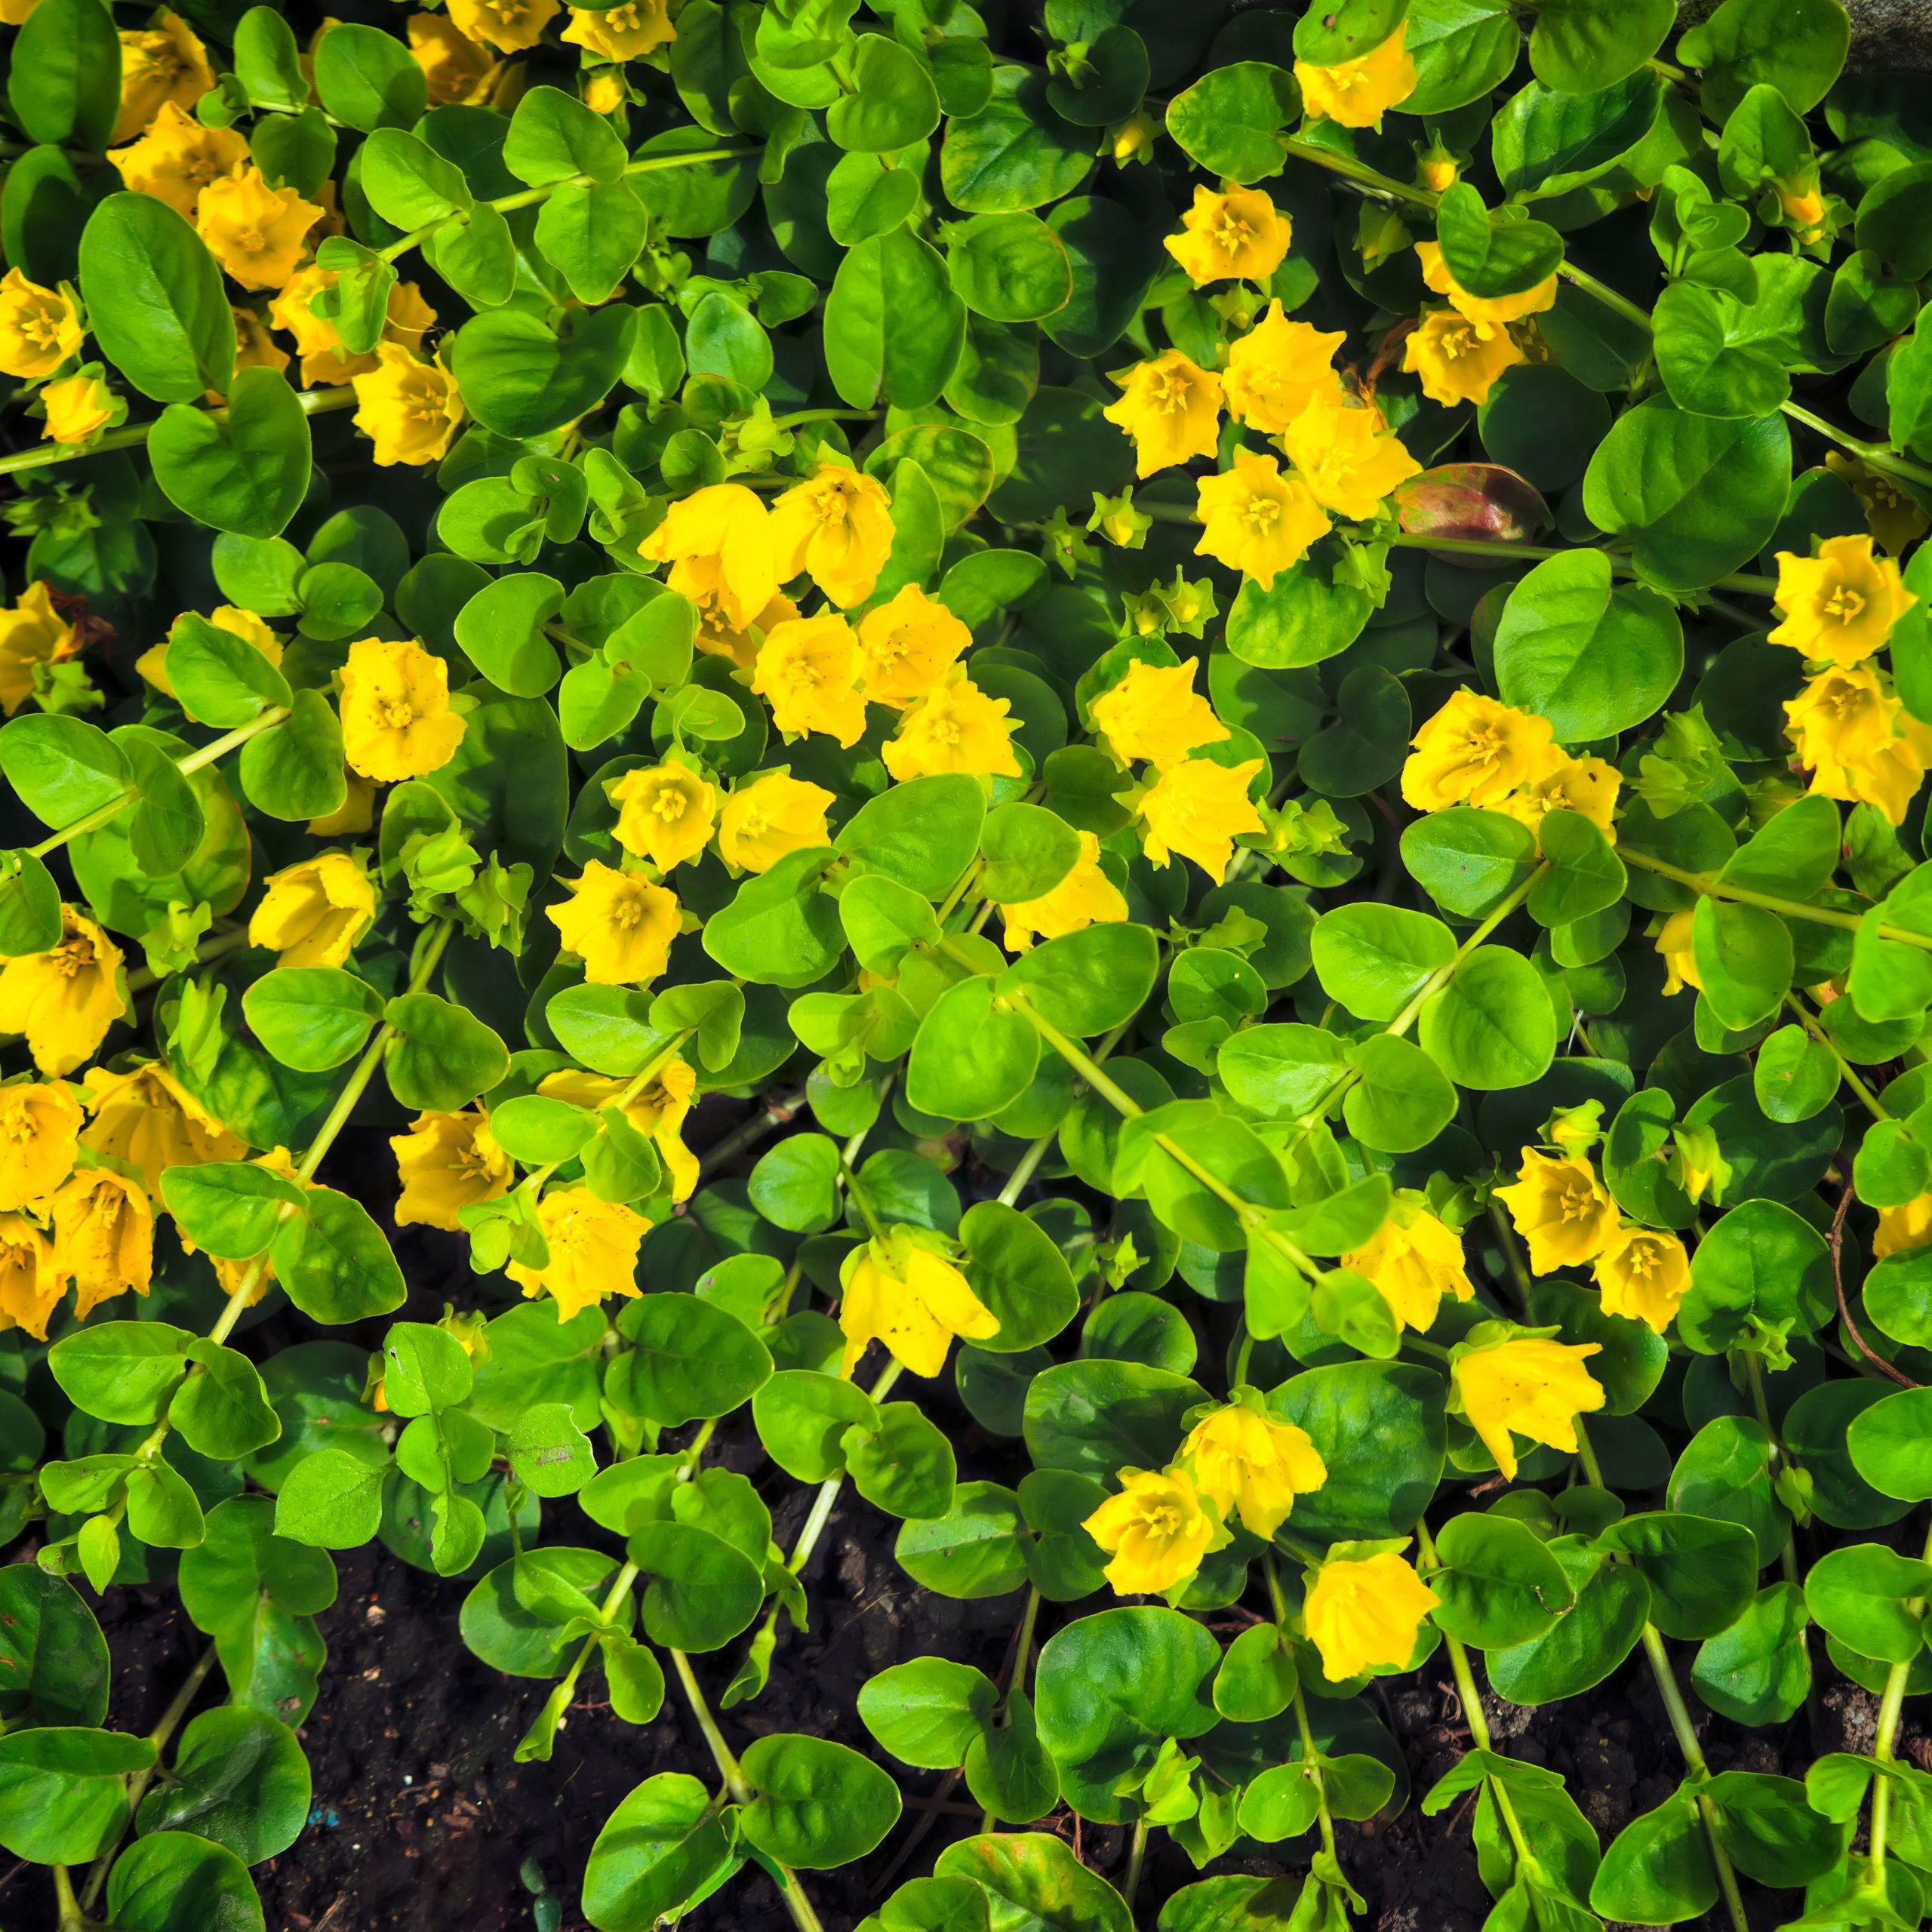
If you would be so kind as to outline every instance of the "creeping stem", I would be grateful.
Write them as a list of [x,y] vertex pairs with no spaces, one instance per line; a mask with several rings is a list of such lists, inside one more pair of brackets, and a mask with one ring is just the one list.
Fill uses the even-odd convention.
[[[0,474],[12,473],[55,465],[111,451],[144,446],[155,424],[152,421],[110,431],[85,447],[49,444],[0,456]],[[297,399],[305,414],[312,416],[354,406],[358,400],[354,389],[345,386],[298,392]],[[205,412],[211,421],[226,422],[229,411],[223,405]]]
[[[1857,932],[1863,925],[1864,915],[1813,904],[1728,883],[1715,875],[1694,872],[1627,848],[1620,848],[1619,855],[1626,864],[1656,874],[1703,895],[1769,910],[1781,916]],[[1905,928],[1881,923],[1875,929],[1879,938],[1932,952],[1932,937]]]
[[[1879,1709],[1872,1756],[1879,1767],[1889,1767],[1894,1761],[1894,1746],[1912,1665],[1909,1663],[1892,1666],[1888,1672]],[[1874,1878],[1881,1881],[1887,1847],[1892,1779],[1882,1768],[1873,1783],[1868,1856]],[[1924,1598],[1911,1599],[1908,1607],[1922,1619],[1928,1607]],[[1925,1561],[1932,1562],[1932,1532],[1929,1532],[1923,1552]]]

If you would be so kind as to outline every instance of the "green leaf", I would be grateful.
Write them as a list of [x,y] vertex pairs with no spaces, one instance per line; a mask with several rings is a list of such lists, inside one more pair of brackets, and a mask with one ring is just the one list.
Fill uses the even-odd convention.
[[846,254],[827,298],[823,316],[826,367],[839,397],[854,408],[870,408],[881,398],[900,408],[924,408],[936,401],[952,374],[964,338],[965,306],[949,285],[944,260],[928,243],[903,228],[860,242]]
[[171,403],[151,429],[147,445],[156,483],[171,502],[196,521],[214,528],[261,540],[279,535],[301,505],[310,478],[310,439],[307,416],[284,376],[270,368],[248,368],[236,371],[223,416],[180,402]]
[[740,1768],[754,1795],[740,1815],[740,1828],[748,1843],[781,1863],[804,1870],[828,1870],[863,1857],[880,1843],[900,1814],[898,1787],[883,1770],[851,1748],[820,1737],[779,1733],[758,1737],[742,1755]]
[[142,394],[165,403],[197,402],[210,389],[226,395],[235,380],[235,331],[220,270],[192,226],[167,205],[143,195],[120,193],[108,196],[89,217],[79,245],[79,275],[90,322],[102,352]]
[[649,1932],[663,1920],[678,1917],[688,1902],[709,1890],[734,1864],[724,1819],[717,1814],[703,1784],[685,1774],[664,1773],[647,1779],[629,1793],[606,1821],[590,1851],[583,1884],[583,1911],[599,1932]]
[[155,1753],[149,1740],[107,1730],[75,1727],[18,1731],[0,1738],[0,1844],[17,1857],[39,1863],[85,1863],[117,1844],[129,1817],[125,1777],[152,1766]]
[[246,1865],[257,1864],[288,1848],[306,1824],[312,1790],[309,1765],[294,1732],[272,1716],[245,1707],[230,1706],[205,1711],[190,1721],[182,1732],[168,1782],[151,1789],[140,1808],[136,1826],[143,1838],[160,1832],[192,1832],[226,1848]]
[[455,1111],[496,1086],[509,1071],[509,1054],[496,1032],[460,1005],[427,992],[406,993],[389,1001],[383,1011],[384,1023],[393,1037],[385,1051],[385,1068],[391,1091],[402,1106],[417,1111]]
[[366,134],[383,128],[410,129],[420,119],[427,101],[427,82],[423,69],[398,37],[371,26],[338,23],[328,26],[315,45],[314,57],[315,88],[323,107],[337,119]]
[[12,47],[7,84],[8,103],[13,118],[32,141],[51,145],[72,144],[91,154],[100,155],[108,146],[120,109],[122,51],[110,11],[96,0],[49,0],[27,14]]
[[1266,61],[1238,60],[1214,68],[1168,103],[1165,118],[1167,131],[1189,157],[1208,173],[1245,186],[1281,173],[1287,155],[1284,137],[1301,112],[1300,94],[1291,72]]

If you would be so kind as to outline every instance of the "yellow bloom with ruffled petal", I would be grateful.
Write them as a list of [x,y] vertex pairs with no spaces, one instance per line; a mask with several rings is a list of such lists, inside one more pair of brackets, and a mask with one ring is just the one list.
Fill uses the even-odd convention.
[[37,1340],[46,1340],[48,1324],[64,1293],[66,1282],[55,1266],[52,1242],[35,1221],[23,1213],[0,1213],[0,1331],[20,1327]]
[[864,734],[866,703],[860,682],[862,660],[855,632],[843,617],[828,613],[778,623],[768,632],[755,662],[751,690],[768,701],[780,731],[792,737],[820,731],[832,737],[848,749]]
[[[339,273],[312,263],[298,272],[269,304],[269,314],[275,326],[294,336],[302,359],[301,380],[304,386],[343,386],[382,368],[378,352],[352,353],[343,346],[336,319],[318,312],[317,300],[337,285]],[[392,286],[387,300],[383,340],[412,352],[437,318],[414,283],[398,281]],[[395,357],[395,384],[404,385],[411,380],[402,358]],[[447,383],[447,374],[432,363],[438,377]],[[392,440],[399,444],[404,439],[392,433]]]
[[54,605],[48,583],[37,579],[24,590],[17,604],[0,610],[0,707],[10,718],[33,693],[35,666],[56,663],[72,655],[75,648],[73,626]]
[[1515,1435],[1573,1454],[1578,1450],[1576,1417],[1603,1408],[1607,1397],[1583,1364],[1601,1349],[1598,1344],[1569,1345],[1544,1337],[1517,1337],[1461,1354],[1453,1364],[1452,1377],[1466,1419],[1489,1451],[1506,1479],[1514,1481],[1519,1467],[1512,1438]]
[[1343,394],[1340,379],[1333,365],[1334,356],[1346,340],[1345,331],[1321,332],[1306,322],[1289,319],[1279,300],[1272,303],[1261,321],[1231,345],[1223,381],[1228,413],[1247,426],[1267,434],[1281,434],[1312,401]]
[[1485,297],[1475,295],[1456,282],[1438,242],[1420,240],[1414,245],[1427,288],[1447,298],[1456,311],[1481,329],[1499,331],[1506,325],[1552,309],[1557,297],[1557,277],[1553,272],[1527,290],[1500,297]]
[[1920,1194],[1904,1204],[1878,1209],[1878,1224],[1873,1240],[1873,1260],[1882,1260],[1894,1254],[1921,1247],[1932,1241],[1932,1192]]
[[0,1211],[11,1211],[45,1199],[65,1181],[73,1169],[84,1112],[73,1088],[59,1081],[23,1080],[0,1087]]
[[504,53],[522,52],[536,45],[546,26],[563,10],[560,0],[447,0],[450,22],[470,41],[485,43]]
[[165,1065],[152,1060],[137,1061],[118,1072],[93,1068],[85,1075],[84,1094],[90,1118],[80,1143],[97,1156],[131,1169],[150,1198],[155,1195],[162,1173],[173,1165],[244,1160],[250,1152],[245,1143],[226,1129]]
[[16,956],[0,966],[0,1030],[23,1035],[38,1070],[55,1078],[70,1072],[94,1057],[114,1022],[132,1013],[122,974],[123,953],[97,923],[69,905],[62,906],[62,937],[54,947],[43,952]]
[[670,946],[681,930],[681,912],[674,893],[639,874],[589,860],[576,881],[564,881],[572,896],[562,904],[547,908],[546,916],[558,927],[564,949],[583,959],[586,980],[594,984],[648,984],[666,971]]
[[673,1058],[641,1091],[626,1099],[629,1082],[575,1069],[565,1069],[546,1075],[539,1083],[538,1093],[595,1112],[621,1103],[624,1120],[638,1134],[653,1144],[663,1164],[674,1202],[689,1199],[700,1177],[699,1163],[681,1141],[681,1127],[688,1115],[696,1088],[696,1073],[686,1061]]
[[882,1341],[894,1359],[912,1374],[931,1379],[941,1374],[953,1337],[983,1340],[998,1333],[1000,1324],[954,1264],[899,1229],[851,1251],[841,1268],[841,1296],[838,1318],[845,1341],[840,1374],[850,1379],[872,1340]]
[[1204,529],[1195,550],[1252,579],[1264,590],[1271,589],[1277,575],[1300,563],[1312,544],[1328,533],[1331,523],[1305,480],[1282,474],[1275,458],[1237,448],[1229,469],[1201,478],[1198,485],[1198,513]]
[[734,789],[725,800],[720,814],[718,840],[720,853],[728,863],[750,873],[761,874],[792,851],[823,847],[831,843],[826,813],[835,801],[835,795],[823,786],[773,772]]
[[1684,1243],[1676,1234],[1635,1226],[1623,1226],[1614,1232],[1592,1267],[1604,1312],[1645,1322],[1657,1334],[1664,1334],[1690,1282],[1689,1260]]
[[1666,997],[1675,995],[1687,987],[1701,991],[1702,981],[1695,960],[1693,944],[1694,908],[1684,908],[1668,915],[1654,937],[1655,949],[1666,965],[1666,977],[1663,994]]
[[1152,863],[1164,867],[1176,854],[1196,862],[1218,884],[1232,857],[1235,837],[1265,829],[1248,790],[1253,778],[1264,768],[1265,760],[1255,759],[1229,767],[1191,757],[1167,769],[1140,799],[1136,810],[1142,823],[1144,852]]
[[1398,1328],[1425,1332],[1433,1324],[1444,1295],[1464,1303],[1473,1298],[1474,1287],[1466,1270],[1463,1238],[1428,1208],[1423,1196],[1405,1191],[1397,1193],[1380,1229],[1364,1246],[1343,1257],[1340,1266],[1368,1281],[1388,1305]]
[[1415,62],[1405,48],[1405,23],[1364,55],[1326,66],[1296,59],[1293,72],[1302,92],[1304,110],[1311,118],[1329,118],[1350,128],[1379,127],[1384,113],[1401,105],[1415,91],[1418,78]]
[[278,968],[340,968],[374,921],[378,902],[377,890],[361,863],[346,851],[329,851],[285,869],[269,877],[248,927],[248,943],[277,952]]
[[42,438],[71,447],[83,444],[115,421],[115,398],[103,379],[98,374],[81,373],[45,385],[38,393],[46,414]]
[[786,491],[774,502],[771,510],[770,535],[780,583],[805,573],[834,604],[847,609],[869,597],[892,547],[894,533],[889,497],[878,479],[841,465],[825,463],[808,479]]
[[1797,649],[1807,660],[1824,660],[1846,670],[1862,663],[1884,648],[1896,623],[1919,600],[1904,589],[1897,561],[1875,555],[1870,535],[1827,537],[1815,558],[1783,550],[1777,554],[1778,574],[1775,601],[1784,620],[1768,634],[1770,641]]
[[1229,183],[1219,192],[1201,183],[1195,186],[1192,206],[1183,217],[1183,233],[1166,236],[1164,245],[1196,287],[1235,278],[1262,282],[1273,275],[1285,257],[1292,236],[1290,217],[1276,209],[1265,192]]
[[1405,340],[1403,370],[1417,374],[1425,395],[1447,406],[1486,401],[1496,381],[1506,369],[1527,361],[1525,353],[1505,329],[1474,323],[1452,307],[1429,313]]
[[770,609],[777,595],[779,578],[770,513],[760,498],[744,485],[726,483],[706,487],[672,503],[662,521],[638,545],[639,555],[647,561],[670,563],[667,586],[703,606],[709,600],[734,634],[753,624],[768,631],[772,626]]
[[411,56],[426,75],[430,105],[486,104],[503,65],[485,47],[463,32],[443,14],[417,13],[411,16],[405,26]]
[[48,376],[78,349],[85,334],[75,303],[66,293],[43,287],[29,280],[18,267],[13,267],[0,280],[0,372],[35,380]]
[[1797,749],[1799,761],[1811,771],[1810,792],[1844,801],[1870,803],[1895,827],[1902,824],[1932,761],[1932,731],[1885,690],[1869,665],[1846,669],[1830,669],[1811,678],[1797,698],[1785,703],[1788,735]]
[[140,1186],[106,1168],[96,1167],[75,1172],[54,1196],[51,1208],[54,1269],[63,1286],[70,1281],[76,1291],[76,1318],[84,1321],[99,1304],[130,1291],[146,1296],[152,1281],[154,1220],[152,1206]]
[[603,11],[571,7],[570,22],[560,36],[565,43],[581,47],[601,59],[614,62],[627,62],[648,54],[675,40],[676,31],[669,18],[667,0],[626,0],[626,3]]
[[1036,940],[1056,939],[1097,923],[1123,923],[1130,917],[1124,896],[1100,866],[1099,838],[1093,832],[1079,830],[1079,855],[1068,874],[1046,893],[1029,900],[1002,904],[1000,908],[1006,947],[1016,953],[1029,950]]
[[1553,739],[1548,720],[1507,706],[1466,688],[1459,688],[1424,724],[1411,741],[1414,749],[1401,770],[1401,789],[1404,801],[1418,811],[1434,811],[1457,804],[1492,808],[1546,766]]
[[907,584],[883,605],[863,616],[857,629],[863,667],[864,693],[866,700],[901,711],[943,684],[952,667],[971,643],[971,632],[958,617],[915,584]]
[[1178,349],[1170,349],[1134,368],[1121,381],[1124,394],[1101,413],[1131,436],[1135,443],[1137,475],[1143,478],[1197,457],[1212,457],[1217,452],[1223,389],[1220,377],[1203,369]]
[[881,755],[888,771],[898,783],[923,776],[949,774],[983,777],[1023,775],[1012,743],[1015,725],[1010,719],[1011,700],[990,697],[963,675],[932,691],[903,714],[897,735],[883,746]]
[[656,767],[631,771],[610,785],[609,796],[620,810],[614,836],[623,848],[666,872],[700,854],[715,829],[718,798],[715,789],[700,774],[681,764],[669,761]]
[[1620,772],[1607,761],[1592,755],[1574,758],[1552,744],[1543,767],[1509,795],[1496,801],[1493,808],[1537,831],[1550,811],[1561,809],[1574,812],[1590,820],[1614,843],[1614,810],[1623,781]]
[[281,288],[295,272],[310,230],[325,216],[322,207],[304,200],[294,188],[272,188],[254,164],[243,162],[202,189],[195,206],[196,230],[225,272],[245,289]]
[[1120,680],[1093,700],[1089,709],[1094,731],[1104,737],[1116,756],[1124,764],[1143,760],[1163,771],[1183,761],[1192,750],[1208,743],[1225,741],[1231,735],[1206,697],[1192,688],[1199,663],[1191,659],[1168,666],[1136,660]]
[[1386,499],[1404,481],[1421,473],[1422,467],[1397,435],[1388,430],[1378,410],[1331,395],[1315,397],[1282,434],[1282,448],[1303,482],[1321,507],[1343,518],[1364,521],[1380,515]]
[[164,106],[171,103],[186,112],[216,85],[216,78],[202,42],[179,16],[165,8],[157,12],[146,29],[121,32],[121,105],[110,139],[117,143],[129,142],[155,120]]
[[560,1324],[597,1305],[611,1294],[633,1298],[639,1293],[635,1278],[641,1243],[653,1223],[626,1205],[601,1201],[585,1186],[572,1186],[548,1190],[536,1208],[537,1222],[549,1250],[549,1260],[541,1266],[511,1261],[505,1271],[528,1300],[546,1292],[554,1301]]
[[1183,1471],[1151,1472],[1130,1469],[1121,1470],[1121,1491],[1103,1502],[1082,1526],[1111,1559],[1103,1572],[1117,1595],[1163,1594],[1195,1575],[1204,1557],[1227,1536],[1192,1480]]
[[1207,1417],[1193,1427],[1183,1443],[1179,1457],[1198,1490],[1216,1505],[1224,1520],[1237,1512],[1244,1527],[1265,1540],[1271,1540],[1292,1509],[1297,1496],[1319,1489],[1327,1479],[1327,1467],[1306,1432],[1297,1426],[1275,1420],[1241,1402],[1234,1402]]
[[464,737],[466,722],[450,709],[446,663],[417,641],[370,638],[352,643],[341,677],[340,717],[346,761],[352,770],[371,780],[386,783],[427,775],[449,763]]
[[376,349],[377,368],[352,377],[358,406],[352,420],[374,445],[374,457],[377,466],[424,466],[442,459],[467,414],[454,379],[439,361],[423,360],[402,343],[383,341]]
[[1617,1205],[1602,1187],[1588,1160],[1578,1158],[1557,1158],[1525,1147],[1517,1182],[1495,1189],[1496,1196],[1509,1211],[1515,1229],[1527,1245],[1531,1268],[1538,1275],[1593,1261],[1602,1251],[1618,1225]]
[[1932,518],[1894,479],[1856,458],[1833,450],[1826,454],[1826,467],[1848,483],[1857,497],[1868,524],[1878,543],[1894,557],[1900,556],[1932,527]]
[[1321,1659],[1323,1670],[1331,1683],[1340,1683],[1373,1669],[1403,1668],[1414,1654],[1423,1623],[1441,1599],[1421,1580],[1411,1564],[1395,1552],[1386,1551],[1362,1558],[1337,1558],[1323,1563],[1312,1574],[1304,1601],[1302,1623]]
[[163,103],[151,125],[137,141],[109,153],[127,189],[161,200],[192,222],[202,191],[217,179],[226,178],[249,159],[247,140],[232,128],[208,128],[171,99]]
[[460,1229],[459,1211],[500,1198],[508,1192],[515,1179],[514,1164],[494,1138],[485,1114],[466,1109],[458,1112],[424,1112],[417,1116],[406,1134],[390,1137],[389,1144],[396,1158],[401,1191],[393,1214],[397,1226],[423,1225],[454,1232]]
[[798,618],[798,605],[780,592],[774,595],[746,626],[737,626],[725,614],[718,590],[711,590],[693,598],[699,613],[695,647],[699,652],[725,657],[742,670],[753,669],[763,636],[778,624]]

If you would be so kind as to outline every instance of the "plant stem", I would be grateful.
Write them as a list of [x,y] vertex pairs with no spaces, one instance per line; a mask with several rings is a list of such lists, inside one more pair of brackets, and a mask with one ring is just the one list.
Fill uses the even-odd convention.
[[[1618,854],[1626,863],[1680,884],[1701,894],[1758,907],[1785,916],[1856,932],[1863,924],[1863,915],[1821,906],[1726,883],[1714,875],[1695,872],[1621,846]],[[1881,924],[1875,928],[1878,937],[1932,952],[1932,937],[1897,926]]]
[[[997,1198],[1002,1204],[1011,1207],[1033,1176],[1049,1149],[1058,1142],[1058,1130],[1037,1139],[1027,1147]],[[1104,1062],[1133,1023],[1131,1020],[1123,1023],[1102,1038],[1094,1049],[1093,1057],[1096,1064]]]
[[[1912,1665],[1908,1663],[1891,1666],[1888,1672],[1879,1709],[1872,1756],[1878,1765],[1888,1766],[1894,1762],[1894,1749]],[[1881,1881],[1887,1854],[1892,1779],[1883,1771],[1874,1780],[1867,1858],[1874,1878]],[[1909,1607],[1922,1618],[1927,1607],[1926,1599],[1909,1599]],[[1924,1549],[1924,1560],[1932,1563],[1932,1532],[1929,1532]]]
[[[1037,1586],[1030,1587],[1017,1638],[1011,1673],[999,1696],[992,1718],[996,1726],[1004,1729],[1010,1721],[1009,1710],[1011,1697],[1017,1692],[1024,1694],[1041,1598]],[[981,1835],[994,1831],[995,1822],[990,1809],[983,1810],[979,1829]]]
[[[154,424],[150,422],[109,432],[86,447],[51,444],[0,456],[0,474],[14,473],[87,458],[106,452],[145,445]],[[297,392],[297,400],[306,415],[326,413],[353,406],[358,399],[352,386]],[[210,421],[225,422],[229,411],[224,405],[205,411]]]
[[1137,1820],[1134,1826],[1128,1865],[1123,1890],[1123,1897],[1131,1913],[1136,1898],[1146,1857],[1149,1832],[1149,1823],[1144,1816]]
[[804,1099],[804,1089],[795,1089],[768,1101],[762,1110],[743,1122],[701,1156],[701,1170],[708,1174],[753,1145],[771,1131],[789,1123]]
[[[1760,1358],[1754,1352],[1745,1351],[1744,1358],[1755,1417],[1768,1439],[1770,1469],[1774,1476],[1785,1460],[1786,1451],[1781,1437],[1770,1416]],[[1789,1530],[1780,1554],[1780,1567],[1786,1580],[1795,1586],[1801,1583],[1794,1546],[1795,1528]],[[1809,1631],[1801,1635],[1800,1643],[1804,1643]]]
[[1302,1749],[1303,1762],[1309,1768],[1307,1773],[1318,1796],[1318,1828],[1323,1849],[1332,1860],[1337,1857],[1334,1819],[1323,1774],[1315,1761],[1318,1755],[1309,1717],[1305,1693],[1297,1671],[1293,1685],[1292,1700]]
[[69,1866],[57,1863],[52,1867],[58,1910],[57,1932],[80,1932],[88,1923],[75,1895]]
[[1861,1076],[1857,1072],[1827,1032],[1794,991],[1784,995],[1786,1005],[1808,1035],[1826,1048],[1837,1064],[1841,1078],[1877,1121],[1888,1120],[1894,1117]]

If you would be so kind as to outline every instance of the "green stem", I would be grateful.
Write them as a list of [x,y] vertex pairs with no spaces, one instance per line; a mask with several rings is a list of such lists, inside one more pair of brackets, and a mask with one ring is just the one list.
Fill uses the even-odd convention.
[[[1000,1694],[993,1715],[996,1727],[1005,1729],[1010,1723],[1010,1702],[1015,1692],[1024,1694],[1041,1598],[1038,1588],[1030,1586],[1018,1636],[1011,1673]],[[982,1812],[979,1829],[982,1835],[992,1832],[996,1823],[989,1809]]]
[[[1887,1767],[1894,1761],[1894,1746],[1912,1666],[1909,1663],[1890,1666],[1881,1698],[1872,1755],[1875,1763]],[[1868,1859],[1874,1878],[1881,1882],[1887,1847],[1892,1779],[1882,1774],[1874,1780]],[[1925,1599],[1911,1599],[1907,1607],[1922,1618],[1927,1607]],[[1924,1560],[1932,1563],[1932,1532],[1929,1532],[1924,1549]]]
[[[1002,1204],[1012,1206],[1033,1176],[1048,1151],[1058,1142],[1058,1130],[1036,1140],[1026,1148],[997,1198]],[[1133,1023],[1131,1020],[1123,1023],[1102,1038],[1094,1048],[1093,1057],[1097,1064],[1104,1062]]]
[[[1799,901],[1724,882],[1714,875],[1694,872],[1625,847],[1619,847],[1619,855],[1626,863],[1678,883],[1701,894],[1770,910],[1780,915],[1855,932],[1864,924],[1863,915]],[[1878,937],[1932,952],[1932,937],[1897,926],[1881,923],[1875,928]]]
[[57,1932],[79,1932],[89,1924],[75,1897],[69,1867],[57,1863],[52,1869],[58,1909]]
[[1318,1829],[1323,1849],[1332,1860],[1337,1857],[1334,1819],[1323,1774],[1315,1759],[1320,1755],[1313,1737],[1304,1691],[1298,1671],[1293,1679],[1292,1700],[1305,1764],[1317,1793]]
[[1137,1820],[1134,1826],[1128,1865],[1123,1890],[1124,1898],[1131,1913],[1136,1898],[1144,1864],[1149,1833],[1149,1823],[1144,1816]]
[[[174,763],[183,776],[192,775],[289,716],[288,709],[278,706],[265,709],[254,718]],[[130,790],[54,832],[28,850],[31,855],[42,859],[74,839],[107,825],[136,801],[137,794]]]
[[[1774,1478],[1786,1457],[1783,1442],[1770,1415],[1760,1358],[1754,1352],[1746,1351],[1744,1355],[1749,1384],[1756,1418],[1767,1435],[1770,1454],[1770,1469]],[[1780,1553],[1780,1567],[1786,1581],[1794,1585],[1801,1584],[1794,1546],[1795,1530],[1789,1530]]]
[[[143,447],[154,426],[149,422],[109,432],[85,447],[50,444],[0,457],[0,474],[17,472],[76,460],[115,450]],[[297,398],[305,414],[312,415],[353,406],[358,399],[352,388],[346,387],[299,392]],[[229,411],[225,405],[205,411],[209,420],[222,423],[228,419]]]
[[1784,1001],[1807,1033],[1826,1048],[1838,1066],[1841,1081],[1849,1086],[1875,1120],[1884,1121],[1894,1118],[1872,1090],[1851,1066],[1829,1034],[1794,992],[1786,992]]

